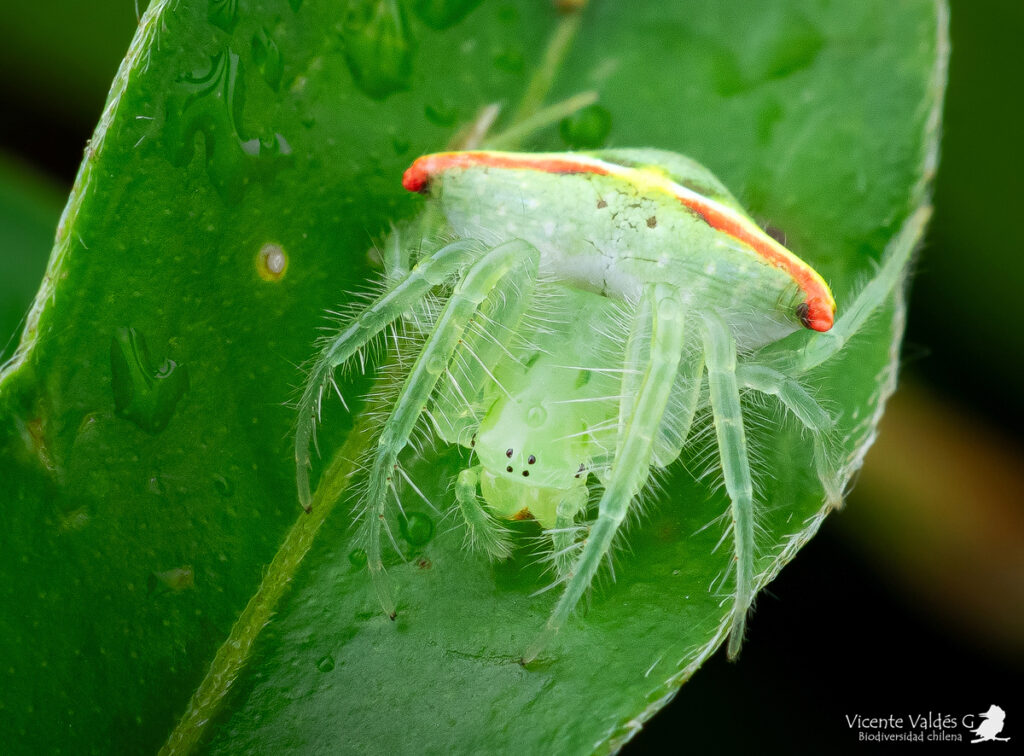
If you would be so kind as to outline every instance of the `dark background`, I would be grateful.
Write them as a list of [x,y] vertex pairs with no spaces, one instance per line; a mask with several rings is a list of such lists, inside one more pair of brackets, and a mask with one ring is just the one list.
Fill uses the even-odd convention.
[[[846,726],[845,715],[979,714],[995,703],[1008,711],[1004,736],[1024,737],[1024,707],[1017,704],[1024,668],[1024,462],[1018,430],[1024,411],[1024,338],[1020,288],[1024,280],[1024,150],[1021,145],[1024,3],[1019,0],[952,0],[952,58],[942,159],[935,197],[936,214],[918,262],[904,356],[904,377],[852,498],[759,599],[739,664],[715,656],[624,752],[855,753],[878,749],[956,750],[961,744],[865,745]],[[5,198],[0,207],[0,348],[2,355],[42,276],[57,217],[136,22],[132,0],[48,0],[44,3],[6,3],[0,10],[5,45],[0,47],[0,170]],[[13,233],[27,213],[44,233]]]

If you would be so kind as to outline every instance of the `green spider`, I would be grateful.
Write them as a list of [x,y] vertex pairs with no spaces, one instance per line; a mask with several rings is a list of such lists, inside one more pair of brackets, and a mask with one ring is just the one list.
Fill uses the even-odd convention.
[[[550,534],[553,562],[564,590],[542,633],[523,659],[530,661],[563,625],[592,581],[625,518],[655,470],[674,463],[690,436],[695,412],[710,403],[722,473],[729,498],[735,574],[729,653],[737,654],[754,592],[754,491],[739,393],[745,389],[776,396],[810,433],[818,475],[829,491],[836,478],[825,446],[832,419],[795,377],[751,359],[756,350],[802,328],[823,332],[832,328],[836,302],[820,275],[757,226],[720,182],[704,167],[682,155],[651,149],[625,149],[588,153],[446,152],[421,157],[404,173],[404,187],[429,196],[415,246],[394,235],[386,250],[386,290],[324,342],[299,402],[295,451],[299,500],[309,510],[310,446],[325,390],[333,383],[333,372],[400,320],[418,323],[423,341],[377,438],[362,504],[360,535],[370,574],[384,611],[394,618],[395,604],[383,566],[381,547],[391,490],[401,472],[397,460],[422,416],[443,441],[469,447],[478,463],[459,474],[454,491],[472,543],[497,560],[509,555],[508,533],[499,520],[532,516]],[[590,486],[597,481],[602,489],[595,519],[586,526]]]

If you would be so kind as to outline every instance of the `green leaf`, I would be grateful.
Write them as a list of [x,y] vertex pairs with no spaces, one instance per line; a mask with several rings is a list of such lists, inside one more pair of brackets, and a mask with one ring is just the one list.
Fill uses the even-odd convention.
[[[326,308],[335,309],[375,276],[368,249],[419,205],[401,190],[400,173],[416,155],[441,148],[489,102],[511,112],[526,91],[549,34],[565,43],[547,103],[595,89],[609,118],[607,145],[660,147],[692,155],[719,175],[755,217],[787,232],[788,244],[832,282],[841,315],[879,268],[896,281],[924,223],[945,70],[945,6],[940,2],[818,4],[793,0],[769,5],[594,1],[579,17],[560,17],[547,3],[435,2],[292,0],[165,0],[148,9],[121,70],[77,180],[21,350],[0,378],[4,527],[0,547],[0,603],[0,654],[8,667],[0,699],[0,734],[26,752],[184,751],[197,745],[210,752],[605,752],[622,744],[720,644],[727,629],[728,547],[715,549],[727,500],[700,473],[692,454],[675,467],[630,533],[614,575],[533,665],[517,663],[555,600],[529,554],[529,526],[514,560],[494,566],[466,551],[453,520],[438,521],[413,494],[403,504],[418,517],[390,571],[400,603],[396,622],[382,616],[358,553],[352,553],[346,486],[355,459],[373,438],[336,403],[326,408],[320,442],[327,470],[313,516],[301,515],[295,498],[288,406]],[[859,466],[894,380],[903,319],[902,287],[879,285],[886,304],[853,333],[839,356],[815,368],[811,381],[839,420],[846,478]],[[762,453],[759,583],[766,583],[814,532],[827,510],[805,438],[776,412],[755,439]],[[439,448],[409,466],[425,495],[447,506],[451,476],[464,464],[458,450]],[[774,358],[813,366],[829,341],[783,343]],[[557,122],[530,136],[527,148],[561,148]],[[365,379],[342,385],[350,399],[367,389]]]

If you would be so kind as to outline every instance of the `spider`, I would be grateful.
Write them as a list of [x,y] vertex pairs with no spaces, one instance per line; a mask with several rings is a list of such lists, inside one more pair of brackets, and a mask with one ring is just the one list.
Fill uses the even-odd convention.
[[[471,542],[495,560],[509,556],[509,533],[500,521],[533,517],[550,536],[553,564],[564,589],[540,636],[523,657],[531,661],[560,629],[593,580],[628,513],[656,470],[677,461],[690,436],[695,413],[709,405],[727,495],[735,575],[728,653],[738,653],[754,591],[755,499],[740,394],[743,389],[775,396],[810,433],[818,475],[827,489],[834,478],[825,446],[833,420],[795,376],[755,360],[756,351],[802,328],[824,333],[833,327],[836,305],[828,286],[817,272],[761,229],[710,171],[688,157],[655,149],[621,149],[587,153],[444,152],[420,157],[404,173],[403,186],[428,198],[415,243],[394,234],[385,249],[385,291],[325,339],[299,401],[295,451],[299,500],[310,509],[310,448],[323,396],[336,370],[401,320],[416,324],[421,344],[375,441],[358,525],[370,575],[385,613],[394,618],[395,603],[383,565],[381,543],[399,456],[423,416],[443,441],[469,447],[476,463],[459,473],[454,494]],[[595,518],[585,525],[591,486],[601,491]]]

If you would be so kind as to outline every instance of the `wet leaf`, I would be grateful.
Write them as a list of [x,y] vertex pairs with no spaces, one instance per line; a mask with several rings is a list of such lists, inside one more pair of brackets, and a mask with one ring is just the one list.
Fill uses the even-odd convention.
[[[548,3],[422,3],[374,2],[181,0],[155,3],[143,19],[79,176],[21,352],[0,378],[0,479],[4,480],[0,600],[0,654],[6,661],[0,733],[27,751],[153,751],[171,737],[169,750],[292,752],[606,752],[623,743],[717,647],[724,635],[729,585],[717,583],[730,558],[713,521],[727,506],[690,457],[674,467],[616,561],[616,582],[607,581],[534,666],[517,661],[554,601],[526,549],[496,567],[462,549],[462,534],[408,495],[404,560],[390,566],[401,613],[393,623],[380,614],[360,554],[351,544],[347,503],[301,515],[295,497],[287,405],[327,308],[335,309],[375,275],[368,248],[419,207],[399,181],[412,156],[441,148],[482,106],[496,101],[512,112],[560,16]],[[594,88],[611,121],[602,125],[609,146],[651,146],[687,153],[712,168],[758,220],[784,231],[789,245],[833,283],[841,314],[881,263],[912,248],[923,220],[943,81],[944,5],[933,2],[839,4],[780,1],[756,10],[741,0],[718,4],[594,1],[557,72],[548,103]],[[899,288],[837,357],[816,369],[811,380],[838,419],[847,475],[858,466],[894,379],[904,308]],[[774,416],[755,440],[761,450],[760,581],[765,582],[812,536],[826,509],[801,432]],[[320,447],[336,474],[370,441],[337,403],[326,408]],[[451,477],[465,463],[457,450],[440,448],[409,467],[426,496],[447,505]],[[558,122],[533,134],[526,147],[560,149]],[[342,385],[358,418],[364,379]],[[790,342],[779,359],[814,353],[814,346]]]

